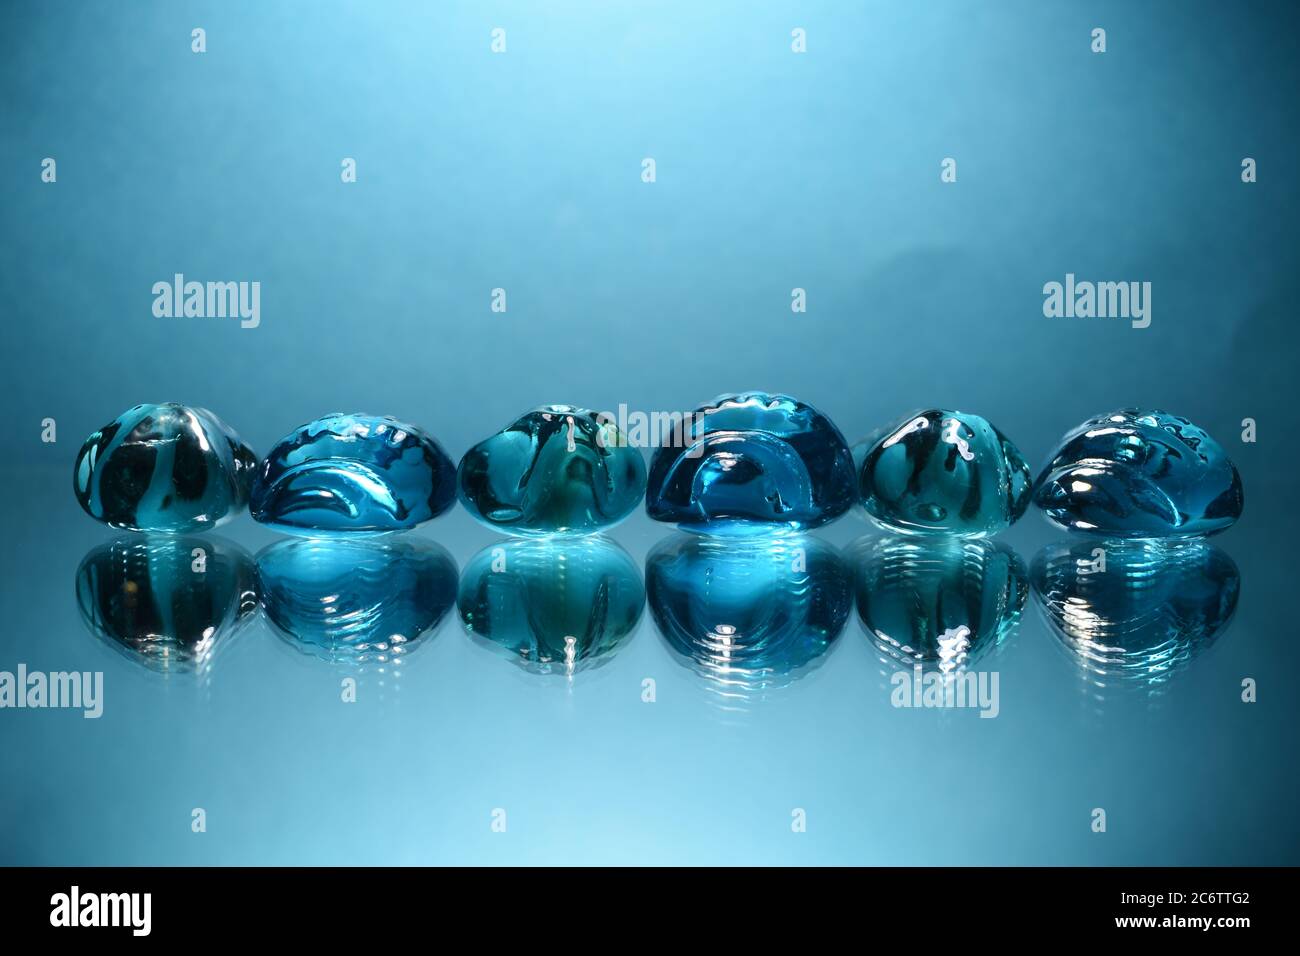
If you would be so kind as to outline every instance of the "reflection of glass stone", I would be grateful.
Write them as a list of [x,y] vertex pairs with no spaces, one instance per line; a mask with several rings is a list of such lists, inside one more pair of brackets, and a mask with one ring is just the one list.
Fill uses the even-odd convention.
[[276,444],[258,470],[249,507],[255,520],[288,532],[308,534],[342,532],[382,533],[409,529],[446,511],[454,503],[454,465],[438,443],[422,429],[389,418],[356,414],[333,414],[306,424]]
[[87,553],[78,570],[76,582],[77,602],[83,619],[93,633],[152,670],[185,672],[205,669],[212,657],[251,616],[257,607],[253,563],[244,550],[219,538],[149,535],[120,537]]
[[642,453],[631,445],[613,422],[598,417],[596,412],[565,405],[552,405],[535,409],[465,453],[458,470],[459,496],[471,515],[499,531],[518,534],[587,533],[619,522],[635,508],[644,494],[646,469]]
[[635,629],[646,598],[639,569],[624,549],[601,535],[570,539],[556,538],[501,542],[485,549],[469,561],[461,580],[457,602],[462,620],[469,632],[531,672],[568,674],[606,662],[609,656]]
[[443,547],[413,536],[381,539],[282,540],[261,551],[256,560],[262,605],[269,620],[299,649],[316,657],[349,662],[395,658],[410,650],[439,623],[454,602],[457,579],[456,563]]
[[836,549],[818,539],[805,535],[724,538],[679,534],[661,541],[646,560],[647,593],[653,617],[667,644],[704,677],[740,697],[793,680],[807,665],[816,665],[842,631],[852,600],[849,570]]
[[1016,447],[985,419],[971,414],[940,409],[916,412],[881,432],[869,443],[859,472],[860,488],[866,510],[879,522],[898,531],[978,535],[1000,532],[1022,516],[1029,502],[1032,482],[1030,470]]
[[1066,435],[1039,478],[1034,500],[1052,523],[1095,536],[1132,537],[1206,536],[1224,530],[1236,521],[1243,508],[1243,492],[1238,472],[1218,443],[1187,419],[1157,411],[1123,410],[1091,419]]
[[1049,545],[1036,556],[1031,572],[1034,590],[1054,634],[1084,672],[1099,684],[1135,682],[1158,685],[1210,646],[1227,626],[1235,610],[1241,581],[1233,560],[1221,550],[1201,541],[1090,541]]
[[712,533],[738,530],[807,529],[826,524],[844,514],[858,497],[851,451],[837,427],[816,409],[787,396],[753,392],[720,397],[693,412],[682,448],[666,443],[651,458],[646,503],[648,515],[655,520],[676,522],[685,530],[702,530]]
[[862,540],[855,548],[856,583],[859,617],[869,636],[889,661],[911,668],[916,665],[948,675],[969,668],[1014,633],[1028,593],[1024,564],[1016,553],[1003,545],[977,539],[888,537]]
[[90,436],[82,446],[74,467],[74,491],[81,506],[94,518],[116,528],[189,534],[209,529],[228,521],[246,505],[257,458],[230,427],[206,409],[167,404],[138,404]]

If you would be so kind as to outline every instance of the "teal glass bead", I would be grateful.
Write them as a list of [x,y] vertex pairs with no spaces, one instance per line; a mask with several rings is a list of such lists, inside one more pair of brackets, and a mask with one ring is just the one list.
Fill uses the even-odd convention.
[[1029,589],[1024,563],[1014,551],[999,543],[978,539],[893,536],[863,540],[853,547],[857,604],[861,624],[887,664],[951,675],[968,669],[1007,641],[1018,626]]
[[661,445],[652,456],[646,498],[647,513],[652,519],[677,523],[682,529],[711,533],[746,533],[813,529],[841,517],[857,499],[852,453],[839,429],[817,409],[786,395],[748,392],[719,397],[692,412],[683,442]]
[[257,457],[230,427],[209,411],[173,403],[136,405],[91,435],[82,446],[75,462],[73,481],[76,498],[88,515],[112,527],[128,530],[186,534],[208,530],[229,521],[247,504]]
[[1241,478],[1221,445],[1188,419],[1160,411],[1146,411],[1129,408],[1091,419],[1067,434],[1038,478],[1034,499],[1050,522],[1066,529],[1098,537],[1143,538],[1206,536],[1223,531],[1241,516],[1244,500]]
[[218,537],[206,537],[145,534],[121,536],[86,553],[76,573],[77,606],[86,625],[95,636],[147,669],[163,673],[203,673],[210,667],[214,658],[254,616],[258,604],[253,561],[243,549]]
[[801,534],[731,537],[679,533],[661,541],[646,558],[646,586],[651,611],[660,634],[679,658],[708,681],[745,695],[787,684],[820,662],[842,631],[852,607],[851,572],[836,548],[816,538]]
[[881,525],[900,532],[977,536],[998,533],[1023,516],[1032,495],[1031,470],[1014,444],[982,417],[964,412],[930,409],[916,412],[881,431],[866,442],[859,470],[859,486],[865,511]]
[[454,504],[454,465],[436,440],[420,428],[383,416],[335,413],[305,424],[275,444],[259,468],[252,489],[250,510],[254,519],[286,532],[311,536],[338,534],[376,534],[407,530],[444,512]]
[[612,421],[596,412],[568,405],[546,405],[528,412],[501,431],[472,447],[460,461],[457,478],[460,499],[472,516],[495,530],[516,535],[587,534],[614,525],[636,508],[644,494],[646,475],[644,458]]
[[1234,615],[1240,589],[1240,575],[1232,558],[1213,545],[1198,539],[1118,540],[1085,539],[1049,545],[1035,557],[1031,571],[1034,592],[1054,635],[1093,688],[1116,686],[1160,687],[1219,639]]
[[462,575],[457,601],[462,623],[476,641],[532,673],[570,675],[604,664],[634,631],[644,608],[645,592],[638,566],[622,547],[601,535],[571,538],[555,537],[501,542],[488,547],[471,559]]
[[412,535],[386,538],[283,539],[260,552],[256,560],[259,596],[267,618],[291,646],[313,657],[347,663],[394,660],[416,648],[434,630],[454,603],[457,580],[457,564],[443,547]]

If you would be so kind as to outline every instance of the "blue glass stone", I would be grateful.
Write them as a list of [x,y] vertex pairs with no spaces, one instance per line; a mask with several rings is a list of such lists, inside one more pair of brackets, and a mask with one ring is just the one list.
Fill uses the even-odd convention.
[[1084,540],[1046,546],[1034,559],[1031,574],[1034,591],[1053,633],[1094,689],[1120,685],[1157,689],[1215,642],[1229,624],[1237,604],[1241,578],[1232,559],[1221,550],[1201,540]]
[[913,413],[869,439],[859,470],[860,489],[865,510],[882,526],[908,533],[934,533],[968,536],[988,535],[1003,530],[1021,517],[1030,502],[1032,482],[1030,469],[1013,443],[981,416],[957,411],[930,409]]
[[659,543],[646,558],[647,594],[653,618],[666,643],[687,665],[730,697],[743,698],[790,683],[818,665],[842,630],[852,606],[851,571],[834,546],[802,534],[729,538],[678,533]]
[[454,503],[454,466],[437,441],[417,427],[387,417],[336,413],[303,425],[274,445],[257,472],[249,508],[255,520],[291,533],[311,535],[339,533],[385,533],[409,529],[446,511]]
[[243,549],[219,538],[146,534],[123,536],[89,551],[76,572],[77,605],[84,621],[92,633],[139,664],[158,672],[207,672],[214,657],[255,614],[257,602],[253,561]]
[[258,588],[263,609],[278,632],[300,651],[325,660],[353,663],[394,660],[414,649],[438,625],[454,602],[457,582],[457,565],[444,548],[415,536],[381,539],[284,539],[263,550],[257,557]]
[[590,533],[617,523],[635,509],[644,494],[646,470],[642,452],[628,444],[627,438],[614,423],[592,411],[566,405],[550,405],[531,410],[503,430],[471,448],[461,460],[458,471],[459,496],[469,513],[495,530],[513,534]]
[[74,470],[74,492],[83,509],[95,519],[120,529],[174,533],[197,533],[225,523],[245,506],[258,459],[231,428],[209,411],[173,403],[136,405],[90,436],[79,451]]
[[978,539],[891,537],[863,540],[854,547],[855,581],[858,611],[862,625],[887,664],[950,675],[969,669],[987,655],[1004,644],[1017,628],[1029,589],[1024,563],[1014,551],[1001,544]]
[[1240,476],[1222,447],[1201,429],[1184,418],[1159,411],[1122,410],[1091,419],[1066,435],[1038,479],[1034,500],[1050,521],[1066,529],[1100,537],[1141,538],[1202,536],[1218,533],[1233,524],[1243,511],[1243,493]]
[[469,562],[461,578],[457,604],[465,627],[477,641],[532,673],[569,675],[604,664],[636,628],[644,605],[645,593],[639,568],[623,548],[601,535],[569,539],[558,538],[506,541],[485,548]]
[[720,397],[694,411],[682,447],[661,446],[652,457],[646,500],[647,513],[655,520],[677,522],[682,529],[713,533],[808,529],[823,525],[843,515],[856,500],[856,480],[851,452],[842,434],[830,420],[813,407],[784,395],[749,392]]

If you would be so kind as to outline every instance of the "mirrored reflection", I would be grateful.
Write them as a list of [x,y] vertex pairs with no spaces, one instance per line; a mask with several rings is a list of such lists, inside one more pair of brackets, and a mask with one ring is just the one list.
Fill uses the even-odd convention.
[[856,597],[860,622],[880,653],[882,662],[890,669],[921,667],[923,671],[949,675],[968,669],[1005,642],[1016,629],[1026,601],[1028,585],[1024,563],[1014,551],[1001,543],[980,539],[889,537],[860,539],[853,547]]
[[1240,576],[1233,560],[1223,551],[1203,541],[1111,541],[1088,540],[1048,545],[1034,559],[1031,574],[1034,590],[1052,631],[1094,688],[1125,684],[1157,689],[1216,641],[1234,614],[1240,587]]
[[414,648],[441,621],[454,602],[457,578],[457,565],[445,549],[435,543],[412,535],[387,538],[341,539],[284,539],[265,548],[256,559],[262,609],[280,635],[302,652],[324,660],[353,664],[393,662]]
[[852,601],[849,568],[835,547],[805,534],[720,538],[678,533],[660,542],[646,558],[647,596],[658,630],[673,651],[707,681],[724,706],[739,706],[795,681],[816,667],[843,629]]
[[160,673],[207,673],[214,657],[257,609],[253,561],[241,547],[217,537],[136,534],[117,538],[86,553],[76,574],[77,603],[83,619],[92,633],[143,666]]
[[530,673],[569,675],[604,664],[636,627],[645,604],[645,592],[638,566],[624,549],[603,535],[577,538],[550,538],[503,541],[482,550],[469,562],[462,577],[457,602],[462,622],[477,642],[507,657]]

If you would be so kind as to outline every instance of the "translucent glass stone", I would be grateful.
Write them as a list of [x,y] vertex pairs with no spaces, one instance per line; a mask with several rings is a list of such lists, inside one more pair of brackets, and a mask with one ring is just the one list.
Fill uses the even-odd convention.
[[81,448],[74,467],[74,491],[81,506],[90,516],[115,528],[173,533],[192,533],[207,530],[228,521],[246,505],[257,457],[232,429],[211,412],[173,403],[136,405],[90,436]]
[[858,611],[862,625],[888,664],[952,675],[973,667],[980,659],[1004,643],[1017,627],[1029,591],[1024,562],[1005,545],[979,539],[892,537],[864,540],[854,547],[855,581]]
[[1050,544],[1035,557],[1031,572],[1034,591],[1054,634],[1093,686],[1126,685],[1160,686],[1216,641],[1233,617],[1240,588],[1240,576],[1232,559],[1218,548],[1200,540],[1097,540]]
[[651,460],[646,501],[647,512],[652,519],[678,523],[683,529],[716,533],[775,529],[807,529],[823,525],[843,515],[856,500],[856,481],[851,452],[842,434],[830,420],[814,408],[785,395],[751,392],[722,396],[694,411],[684,441],[659,447]]
[[457,602],[463,625],[478,641],[532,673],[571,675],[607,662],[610,656],[634,631],[644,607],[645,593],[639,568],[623,548],[601,535],[574,538],[551,538],[500,542],[485,549],[470,560],[461,578]]
[[646,467],[640,450],[631,446],[616,424],[589,410],[566,405],[548,405],[530,411],[504,429],[471,448],[460,462],[458,473],[459,497],[471,515],[498,531],[522,535],[542,535],[556,533],[590,533],[617,523],[638,506],[645,489]]
[[652,615],[667,644],[693,669],[728,694],[743,697],[791,682],[820,660],[840,634],[851,610],[852,594],[849,568],[835,548],[808,535],[753,536],[736,538],[678,534],[661,541],[646,558],[647,593]]
[[81,616],[92,633],[145,667],[161,672],[205,672],[215,654],[253,617],[257,607],[253,561],[243,549],[220,538],[145,534],[124,536],[91,550],[82,561],[76,574],[76,597]]
[[422,430],[389,417],[337,413],[308,423],[276,443],[260,466],[253,485],[250,509],[255,520],[291,533],[311,535],[338,533],[384,533],[409,529],[446,511],[455,502],[454,465],[436,440]]
[[1243,511],[1243,493],[1240,476],[1221,446],[1201,429],[1184,418],[1159,411],[1123,410],[1091,419],[1066,435],[1039,477],[1034,500],[1051,522],[1068,529],[1100,537],[1143,538],[1200,536],[1218,533],[1233,524]]
[[438,625],[455,601],[457,565],[444,548],[415,536],[379,539],[283,539],[260,552],[256,561],[261,603],[268,619],[290,644],[314,657],[349,663],[391,660],[409,652]]
[[864,507],[877,522],[889,528],[908,533],[933,533],[972,536],[998,533],[1020,518],[1029,504],[1032,487],[1031,471],[1015,445],[985,419],[969,413],[937,409],[917,411],[878,433],[867,441],[858,473]]

